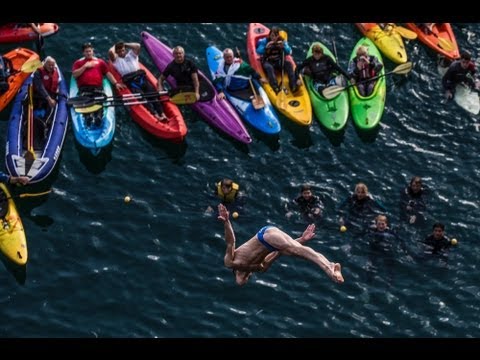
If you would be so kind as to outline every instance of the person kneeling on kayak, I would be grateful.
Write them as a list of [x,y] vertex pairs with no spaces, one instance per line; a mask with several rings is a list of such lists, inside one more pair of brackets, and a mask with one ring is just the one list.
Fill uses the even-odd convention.
[[471,55],[468,51],[464,51],[461,55],[460,59],[455,61],[451,63],[447,71],[442,79],[442,84],[445,91],[445,95],[446,99],[453,98],[455,92],[455,88],[457,84],[464,83],[472,89],[474,88],[478,89],[480,86],[479,80],[475,78],[476,71],[476,67],[475,63],[471,59]]

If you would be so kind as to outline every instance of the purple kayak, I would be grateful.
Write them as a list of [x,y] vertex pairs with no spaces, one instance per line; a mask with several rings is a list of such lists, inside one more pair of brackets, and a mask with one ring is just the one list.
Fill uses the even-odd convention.
[[[191,105],[193,109],[199,113],[205,121],[237,140],[248,145],[252,140],[248,132],[237,113],[231,104],[227,101],[222,100],[218,101],[217,98],[218,93],[212,84],[203,73],[199,69],[198,74],[200,85],[200,89],[201,97],[206,92],[212,95],[210,100],[204,101],[199,101]],[[146,49],[158,69],[163,72],[167,66],[174,58],[172,53],[172,49],[167,46],[148,32],[142,32],[141,36]],[[170,75],[166,80],[174,89],[176,86],[176,81]]]

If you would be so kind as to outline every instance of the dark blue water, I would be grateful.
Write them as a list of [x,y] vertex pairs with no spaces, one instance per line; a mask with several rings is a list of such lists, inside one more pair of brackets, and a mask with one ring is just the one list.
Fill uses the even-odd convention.
[[[189,131],[185,144],[173,145],[150,136],[132,121],[125,109],[116,108],[117,126],[113,147],[95,160],[76,145],[71,129],[68,133],[59,167],[47,184],[21,190],[29,193],[52,185],[53,191],[48,197],[22,199],[17,202],[28,238],[29,262],[24,274],[4,266],[0,269],[0,337],[476,337],[480,336],[478,268],[480,257],[478,245],[479,215],[478,158],[480,133],[475,129],[478,119],[452,103],[442,104],[442,91],[434,54],[415,40],[407,45],[409,56],[416,66],[406,79],[389,77],[386,108],[378,132],[366,136],[358,133],[350,120],[344,135],[335,137],[323,131],[316,119],[308,130],[282,117],[283,131],[274,140],[249,129],[254,141],[248,146],[242,146],[213,129],[188,108],[183,108]],[[248,198],[246,207],[234,224],[239,245],[266,223],[277,225],[297,238],[307,225],[300,217],[285,219],[284,203],[297,195],[299,185],[308,181],[325,200],[325,215],[310,246],[342,264],[345,283],[339,287],[314,265],[300,259],[281,257],[266,274],[255,275],[245,287],[236,286],[231,272],[223,266],[224,247],[223,225],[205,213],[214,182],[227,175],[240,183]],[[72,62],[81,56],[81,43],[92,41],[98,54],[105,58],[108,49],[116,40],[139,41],[142,30],[147,30],[171,46],[181,44],[206,72],[205,48],[211,44],[220,48],[238,46],[245,55],[247,24],[64,24],[58,34],[45,40],[45,52],[55,57],[69,79]],[[366,183],[373,194],[388,208],[388,216],[407,246],[388,254],[372,252],[366,240],[352,231],[338,232],[336,207],[360,180]],[[349,53],[361,35],[352,24],[304,24],[285,24],[296,60],[303,58],[310,43],[317,40],[330,44],[334,39],[342,67],[346,67]],[[412,226],[399,221],[399,192],[413,175],[420,175],[432,190],[427,222]],[[419,244],[436,220],[446,223],[447,233],[460,241],[445,259],[433,257],[422,258]],[[478,24],[453,24],[460,48],[469,50],[477,57],[480,44]],[[10,106],[0,114],[0,133],[5,141]],[[144,50],[140,57],[153,70],[152,63]],[[0,51],[5,52],[14,47],[2,43]],[[134,200],[127,205],[123,199],[128,193]],[[387,70],[396,65],[386,62]]]

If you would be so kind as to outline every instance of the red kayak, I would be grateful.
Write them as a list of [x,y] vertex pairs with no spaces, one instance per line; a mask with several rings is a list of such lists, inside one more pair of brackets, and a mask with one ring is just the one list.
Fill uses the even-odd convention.
[[3,55],[3,57],[8,59],[12,62],[13,69],[8,77],[9,88],[4,94],[0,95],[0,112],[4,109],[14,97],[27,77],[32,73],[30,72],[22,72],[21,68],[24,63],[29,60],[39,59],[39,57],[34,51],[24,48],[17,48]]
[[[158,121],[144,105],[132,105],[127,107],[133,119],[143,128],[150,133],[160,138],[175,142],[182,142],[187,133],[187,127],[182,114],[176,104],[172,103],[167,95],[159,96],[159,97],[162,102],[165,114],[169,120],[165,122]],[[157,87],[157,80],[149,70],[140,63],[140,68],[146,72],[146,81],[149,81],[156,90]],[[121,81],[121,77],[110,61],[109,65],[111,73],[112,73],[117,81]],[[133,93],[130,89],[127,88],[123,90],[117,90],[117,94],[125,96]]]
[[[27,24],[8,23],[0,26],[0,43],[7,43],[18,42],[33,41],[38,38],[38,34]],[[43,37],[47,37],[52,35],[58,32],[59,26],[55,23],[40,23],[39,28]]]
[[416,23],[406,23],[406,26],[417,34],[420,41],[421,41],[429,47],[449,59],[454,60],[460,58],[458,45],[451,26],[450,23],[434,23],[431,30],[428,34],[418,27]]

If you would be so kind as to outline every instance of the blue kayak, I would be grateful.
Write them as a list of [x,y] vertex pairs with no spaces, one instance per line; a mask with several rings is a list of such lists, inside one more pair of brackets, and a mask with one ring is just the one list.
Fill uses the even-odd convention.
[[[255,109],[252,102],[253,92],[250,88],[236,92],[231,92],[225,89],[223,90],[226,97],[245,121],[258,130],[269,135],[277,134],[281,131],[281,126],[277,115],[266,93],[257,81],[252,79],[252,83],[258,96],[262,98],[265,105],[263,108]],[[207,61],[212,79],[223,59],[223,53],[218,48],[211,46],[207,48],[206,53]]]
[[[45,179],[53,170],[60,156],[68,126],[67,89],[67,84],[58,66],[59,79],[57,103],[54,108],[44,109],[33,108],[33,127],[29,128],[27,124],[28,112],[28,91],[33,79],[33,74],[26,79],[15,98],[14,103],[8,125],[6,153],[6,168],[11,176],[26,176],[30,178],[30,183],[36,183]],[[28,155],[27,134],[29,129],[32,136],[33,142],[32,161]]]
[[[113,138],[115,130],[115,116],[114,107],[110,106],[111,107],[104,106],[102,120],[100,124],[90,123],[86,121],[86,117],[82,114],[76,112],[73,106],[71,108],[71,115],[73,126],[74,135],[80,145],[88,149],[94,156],[98,155],[103,148],[110,144]],[[70,98],[78,97],[78,88],[76,80],[72,75],[70,85]],[[109,81],[104,76],[103,81],[103,93],[108,97],[113,95],[111,86]]]

